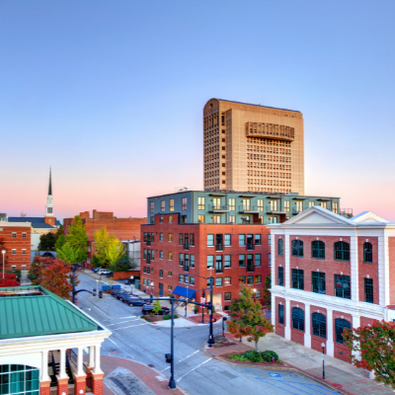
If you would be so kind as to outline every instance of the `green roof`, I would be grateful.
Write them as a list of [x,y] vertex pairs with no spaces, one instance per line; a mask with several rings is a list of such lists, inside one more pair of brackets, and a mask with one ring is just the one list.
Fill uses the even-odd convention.
[[66,301],[49,291],[39,286],[34,286],[30,287],[0,288],[0,310],[1,314],[0,323],[0,339],[26,337],[66,333],[93,331],[100,329],[100,327]]

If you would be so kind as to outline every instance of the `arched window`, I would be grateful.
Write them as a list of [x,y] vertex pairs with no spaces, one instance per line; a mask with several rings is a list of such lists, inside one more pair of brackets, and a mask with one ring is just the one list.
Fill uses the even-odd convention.
[[302,309],[295,307],[293,308],[292,309],[292,326],[293,328],[304,332],[305,328],[304,312]]
[[372,244],[368,242],[365,242],[363,246],[364,256],[364,262],[371,263],[373,262],[373,253]]
[[15,394],[34,395],[39,394],[39,371],[37,368],[24,365],[6,364],[4,365],[0,365],[0,394]]
[[343,344],[344,342],[343,334],[344,332],[344,328],[351,329],[351,325],[350,322],[344,319],[336,319],[335,322],[335,333],[336,339],[334,340],[338,343]]
[[283,255],[283,239],[278,239],[278,255]]
[[311,243],[311,254],[312,258],[326,259],[325,258],[325,242],[316,240]]
[[312,321],[313,335],[316,336],[326,339],[326,316],[320,313],[313,313],[312,316]]
[[292,240],[292,256],[304,257],[303,256],[303,241],[299,240]]
[[340,260],[349,261],[350,259],[350,252],[349,244],[346,242],[341,241],[334,243],[334,259],[336,260]]

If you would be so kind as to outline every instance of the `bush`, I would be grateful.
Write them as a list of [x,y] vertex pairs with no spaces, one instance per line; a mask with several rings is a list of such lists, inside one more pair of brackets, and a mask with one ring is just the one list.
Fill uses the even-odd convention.
[[272,362],[272,357],[276,358],[275,359],[275,362],[280,362],[278,355],[273,351],[268,350],[261,353],[261,354],[263,361],[268,362]]
[[236,354],[228,356],[229,359],[234,360],[238,360],[242,361],[249,362],[249,359],[243,355],[241,354]]
[[245,352],[244,355],[248,360],[254,363],[258,362],[262,362],[263,360],[261,354],[257,351],[253,350],[249,350]]
[[152,322],[154,320],[151,318],[146,318],[147,323],[148,322]]
[[174,319],[177,319],[178,317],[178,315],[174,315]]
[[169,320],[172,318],[170,316],[166,315],[164,315],[163,318],[163,320]]

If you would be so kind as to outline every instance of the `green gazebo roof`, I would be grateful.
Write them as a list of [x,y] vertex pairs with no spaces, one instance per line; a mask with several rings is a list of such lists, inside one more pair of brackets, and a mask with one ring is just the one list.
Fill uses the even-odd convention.
[[93,331],[101,329],[95,322],[91,320],[67,302],[51,292],[39,286],[0,288],[0,339],[38,336],[55,334],[79,332]]

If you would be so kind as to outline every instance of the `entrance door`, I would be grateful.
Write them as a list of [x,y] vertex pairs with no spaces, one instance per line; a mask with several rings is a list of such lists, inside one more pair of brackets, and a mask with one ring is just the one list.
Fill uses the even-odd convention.
[[164,296],[163,283],[159,283],[159,296],[162,297]]

